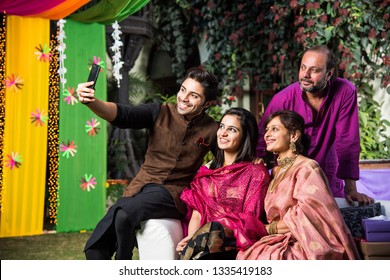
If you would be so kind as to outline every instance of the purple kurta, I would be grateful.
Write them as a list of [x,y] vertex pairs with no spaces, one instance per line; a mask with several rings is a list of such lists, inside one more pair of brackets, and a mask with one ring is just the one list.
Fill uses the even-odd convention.
[[326,96],[323,100],[318,113],[315,119],[313,119],[313,112],[311,107],[308,102],[304,100],[302,91],[298,82],[291,85],[274,95],[263,116],[259,124],[259,131],[260,135],[257,150],[257,156],[264,157],[266,153],[266,147],[264,139],[264,125],[266,120],[270,114],[278,110],[292,110],[300,114],[305,119],[305,131],[311,139],[311,144],[308,152],[308,156],[317,161],[329,180],[330,187],[335,197],[344,197],[344,184],[341,179],[351,178],[352,179],[359,180],[359,166],[360,144],[358,111],[356,87],[350,82],[344,79],[337,78],[333,81],[328,83]]

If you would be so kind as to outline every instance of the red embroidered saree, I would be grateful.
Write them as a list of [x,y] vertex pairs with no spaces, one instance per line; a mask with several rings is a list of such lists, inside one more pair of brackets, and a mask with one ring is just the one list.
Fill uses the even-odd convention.
[[266,194],[270,179],[268,171],[262,164],[255,164],[248,162],[239,163],[213,170],[206,167],[202,166],[192,182],[190,188],[184,190],[180,198],[186,203],[190,211],[195,208],[202,216],[200,227],[212,221],[219,223],[232,230],[236,239],[236,245],[238,249],[244,250],[268,233],[260,219],[264,214],[264,199]]

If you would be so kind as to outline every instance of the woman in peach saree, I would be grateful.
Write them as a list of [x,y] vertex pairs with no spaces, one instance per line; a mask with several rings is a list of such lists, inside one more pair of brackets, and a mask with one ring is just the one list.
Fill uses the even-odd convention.
[[278,155],[278,165],[272,171],[273,178],[268,189],[264,204],[269,224],[265,226],[269,234],[263,237],[248,249],[238,253],[237,259],[262,260],[294,259],[299,260],[334,259],[360,259],[359,255],[352,236],[343,219],[333,196],[327,184],[327,179],[317,162],[302,155],[309,142],[304,134],[304,121],[300,115],[292,111],[279,111],[270,116],[266,124],[266,132],[264,136],[267,146],[267,150],[273,152]]

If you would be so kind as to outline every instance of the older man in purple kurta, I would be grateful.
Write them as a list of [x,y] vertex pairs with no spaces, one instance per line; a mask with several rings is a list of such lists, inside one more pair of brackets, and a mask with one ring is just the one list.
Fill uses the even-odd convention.
[[362,204],[368,204],[373,202],[372,198],[356,191],[356,182],[359,178],[359,164],[360,144],[357,93],[355,86],[350,82],[341,78],[336,78],[337,74],[336,61],[332,52],[324,46],[317,46],[309,49],[303,54],[299,72],[299,81],[287,87],[275,95],[268,106],[259,124],[260,137],[256,155],[262,158],[266,156],[265,142],[263,138],[264,132],[264,124],[269,115],[278,110],[286,109],[296,111],[305,119],[305,131],[312,141],[307,155],[318,162],[329,180],[329,185],[335,197],[345,197],[350,203],[354,200]]

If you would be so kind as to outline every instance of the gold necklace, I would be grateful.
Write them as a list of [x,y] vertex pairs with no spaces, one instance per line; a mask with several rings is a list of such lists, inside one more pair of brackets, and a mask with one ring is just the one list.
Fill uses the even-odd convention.
[[278,156],[277,160],[278,166],[284,167],[289,165],[293,163],[298,155],[297,153],[293,158],[291,157],[285,157],[281,159]]
[[[270,183],[268,190],[268,191],[272,193],[284,178],[289,169],[292,167],[298,155],[297,153],[294,158],[286,157],[282,159],[277,158],[278,166],[274,177]],[[284,170],[284,172],[279,177],[279,173],[282,171],[280,170]]]

